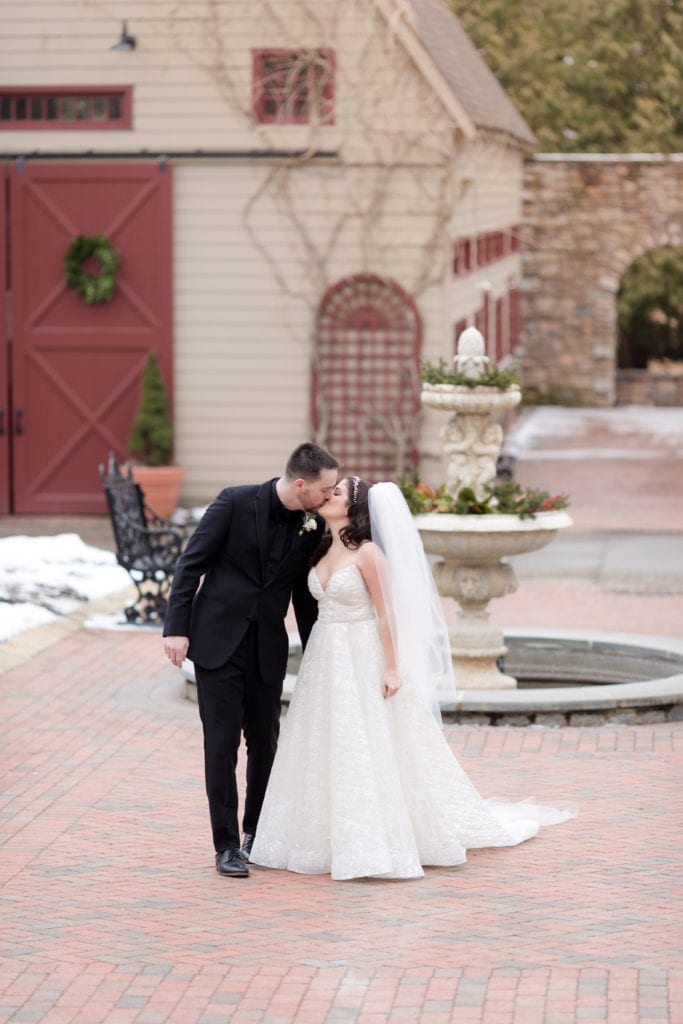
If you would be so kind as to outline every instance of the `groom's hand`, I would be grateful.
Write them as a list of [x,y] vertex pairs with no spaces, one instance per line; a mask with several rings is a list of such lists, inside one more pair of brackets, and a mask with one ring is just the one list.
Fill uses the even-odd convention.
[[164,639],[164,650],[166,655],[175,667],[180,668],[187,655],[189,644],[189,638],[185,637],[169,636]]

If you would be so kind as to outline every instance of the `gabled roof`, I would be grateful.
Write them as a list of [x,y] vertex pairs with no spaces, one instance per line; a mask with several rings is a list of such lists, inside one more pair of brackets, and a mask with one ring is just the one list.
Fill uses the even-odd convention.
[[[537,143],[533,133],[477,50],[458,19],[444,0],[383,0],[378,5],[388,14],[388,7],[392,7],[390,21],[397,35],[407,42],[406,35],[411,32],[424,49],[468,120],[474,127],[505,133],[526,148],[535,148]],[[466,134],[470,134],[462,124]]]

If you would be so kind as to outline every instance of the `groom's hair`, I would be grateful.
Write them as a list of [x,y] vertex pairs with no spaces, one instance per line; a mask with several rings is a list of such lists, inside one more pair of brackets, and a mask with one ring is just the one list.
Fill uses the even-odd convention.
[[313,443],[306,442],[298,446],[291,454],[286,465],[285,475],[288,480],[303,479],[309,481],[317,479],[321,471],[327,469],[335,469],[339,468],[339,462],[328,452],[323,448]]

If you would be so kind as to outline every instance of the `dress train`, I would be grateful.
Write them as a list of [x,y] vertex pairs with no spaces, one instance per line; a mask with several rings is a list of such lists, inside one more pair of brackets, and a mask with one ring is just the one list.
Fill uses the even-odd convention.
[[457,865],[465,862],[467,848],[516,845],[537,834],[540,825],[562,822],[576,813],[570,808],[550,808],[527,801],[515,805],[483,800],[450,749],[437,722],[410,686],[403,686],[393,698],[385,700],[381,693],[384,659],[374,608],[360,572],[354,563],[334,573],[323,590],[314,568],[309,575],[309,587],[319,603],[319,618],[310,636],[282,731],[250,859],[257,865],[305,873],[330,873],[335,880],[361,877],[414,878],[422,876],[426,865]]

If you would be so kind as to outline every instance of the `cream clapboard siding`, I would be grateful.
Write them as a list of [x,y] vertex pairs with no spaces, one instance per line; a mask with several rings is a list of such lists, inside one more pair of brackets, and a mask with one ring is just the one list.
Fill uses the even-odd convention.
[[300,309],[290,308],[241,225],[243,208],[254,190],[254,169],[243,163],[235,165],[182,165],[175,171],[175,392],[178,459],[188,468],[183,494],[188,501],[206,502],[223,485],[278,475],[290,450],[301,439],[308,438],[308,325]]
[[[319,128],[313,141],[319,148],[337,148],[343,141],[350,158],[368,160],[382,147],[379,138],[369,147],[367,132],[381,127],[383,135],[421,128],[426,112],[448,124],[438,102],[414,71],[370,0],[227,0],[213,5],[206,0],[127,0],[113,7],[85,0],[28,0],[0,4],[0,85],[132,85],[134,89],[134,128],[124,132],[2,132],[3,151],[90,149],[120,152],[134,149],[163,150],[294,148],[311,143],[310,130],[296,126],[256,126],[251,119],[252,49],[270,47],[331,47],[336,53],[335,125]],[[120,52],[110,49],[119,36],[123,19],[138,42],[135,51]],[[411,157],[429,162],[429,152]],[[312,2],[316,18],[305,16]],[[359,104],[358,85],[364,93]]]
[[[230,166],[182,165],[175,172],[176,417],[179,461],[187,466],[185,500],[203,502],[224,484],[277,475],[294,445],[310,436],[310,381],[311,337],[317,293],[304,302],[296,297],[309,266],[303,249],[292,239],[287,223],[270,202],[263,202],[252,218],[252,231],[244,230],[243,211],[266,169],[239,162]],[[329,267],[329,284],[362,269],[389,276],[408,290],[416,267],[412,248],[406,245],[399,257],[391,250],[393,238],[415,239],[430,230],[429,218],[417,224],[410,210],[397,215],[372,267],[359,263],[358,225],[345,217],[348,183],[337,168],[330,169],[331,180],[321,182],[324,168],[302,167],[293,185],[312,237],[323,246],[338,217],[344,220]],[[436,352],[447,315],[443,283],[425,293],[419,305],[427,347]],[[253,239],[271,249],[278,274],[287,282],[292,294],[285,294]],[[315,218],[322,208],[326,216]]]
[[[475,237],[481,233],[509,228],[520,223],[523,164],[521,152],[492,139],[476,142],[468,146],[460,173],[471,181],[462,203],[455,209],[455,237]],[[490,295],[493,300],[505,295],[512,284],[518,285],[521,279],[521,255],[515,253],[464,276],[454,277],[451,288],[451,309],[453,324],[464,318],[472,322],[481,303],[482,285],[490,285]]]
[[[91,0],[25,0],[0,5],[0,85],[132,85],[134,92],[134,126],[132,132],[1,131],[1,152],[113,153],[272,150],[310,146],[339,153],[336,160],[308,163],[287,172],[278,189],[266,180],[276,169],[270,161],[176,159],[174,169],[175,412],[178,460],[188,467],[183,501],[203,504],[223,485],[277,475],[293,445],[310,436],[310,370],[315,312],[326,288],[347,275],[367,271],[390,277],[412,295],[427,266],[430,283],[416,298],[422,322],[424,358],[451,357],[454,321],[474,314],[479,304],[479,276],[452,281],[452,242],[457,236],[508,227],[520,219],[521,155],[491,137],[464,144],[447,112],[369,0],[182,0],[123,0],[114,7]],[[328,47],[335,51],[335,124],[318,128],[254,125],[251,116],[251,50],[266,47]],[[438,434],[444,420],[429,412],[423,418],[421,444],[428,480],[443,478]],[[516,256],[484,270],[497,295],[519,271]],[[435,232],[435,220],[444,217],[436,202],[445,174],[450,176],[451,219],[446,232]],[[125,19],[138,44],[132,53],[111,51]]]

